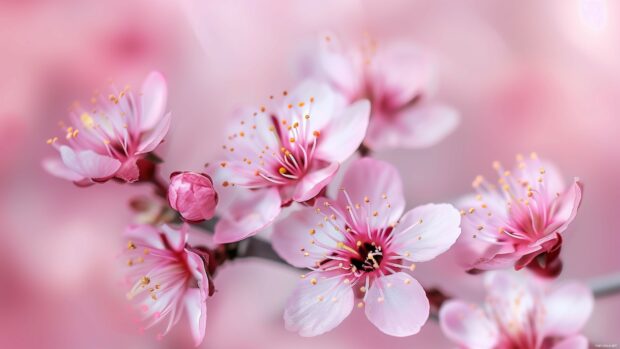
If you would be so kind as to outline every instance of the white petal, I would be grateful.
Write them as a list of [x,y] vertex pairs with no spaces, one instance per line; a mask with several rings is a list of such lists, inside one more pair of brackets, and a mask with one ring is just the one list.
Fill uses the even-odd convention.
[[200,290],[196,288],[189,288],[185,296],[185,309],[187,313],[189,321],[189,326],[196,346],[200,345],[204,339],[206,327],[207,313],[206,300],[202,295]]
[[[323,246],[327,246],[336,249],[337,242],[326,235],[323,229],[330,229],[330,235],[342,241],[342,234],[334,229],[327,227],[320,229],[317,224],[323,222],[323,216],[316,213],[314,208],[306,207],[299,211],[291,214],[289,216],[275,224],[271,240],[274,248],[277,253],[291,265],[302,268],[309,267],[314,267],[317,261],[324,259],[323,255],[328,252]],[[322,207],[322,200],[320,200],[315,207]]]
[[425,291],[417,281],[407,274],[400,272],[376,279],[367,292],[365,312],[369,320],[379,329],[386,334],[399,337],[408,336],[418,333],[427,320],[429,315],[430,306]]
[[[304,81],[291,92],[286,99],[282,107],[287,108],[288,104],[296,105],[300,102],[305,102],[304,114],[310,115],[308,122],[309,132],[317,131],[321,131],[337,116],[336,113],[340,112],[345,103],[343,97],[335,91],[327,84],[321,81],[309,79]],[[291,113],[285,109],[283,111],[285,115]],[[311,98],[313,98],[313,102],[309,103]]]
[[121,167],[121,163],[116,159],[106,156],[98,154],[90,150],[85,150],[76,152],[72,148],[63,145],[59,148],[60,150],[62,160],[66,167],[75,172],[87,178],[92,178],[96,179],[109,177],[115,174],[117,170]]
[[[344,192],[339,192],[337,201],[340,207],[352,206],[354,211],[363,221],[359,225],[358,229],[366,229],[366,220],[370,220],[370,228],[384,228],[397,222],[404,210],[405,204],[401,178],[394,166],[386,162],[369,158],[363,158],[352,162],[345,174],[340,187],[345,190],[351,200],[350,204]],[[359,205],[359,209],[354,208]]]
[[324,130],[322,130],[318,140],[315,156],[321,159],[332,162],[343,162],[351,156],[357,150],[364,139],[368,126],[370,114],[370,102],[367,100],[359,100],[334,116]]
[[543,301],[546,311],[546,315],[544,321],[544,331],[546,335],[555,336],[565,336],[578,333],[586,323],[592,311],[594,302],[593,296],[591,290],[586,286],[576,282],[570,282],[550,291],[545,297]]
[[[352,311],[354,303],[354,296],[350,285],[343,283],[344,278],[335,277],[331,279],[322,279],[319,275],[311,274],[302,280],[288,301],[284,315],[284,319],[287,330],[297,332],[302,336],[314,336],[322,334],[331,330],[341,323]],[[311,280],[317,280],[315,285]]]
[[272,188],[253,190],[242,188],[236,188],[228,187],[218,191],[220,200],[217,211],[221,214],[220,221],[215,225],[214,240],[217,243],[226,243],[238,241],[253,235],[273,222],[281,210],[281,199],[277,188]]
[[498,331],[496,323],[489,320],[482,308],[457,300],[452,300],[444,303],[439,312],[439,322],[443,333],[451,340],[461,347],[476,349],[490,349],[494,347],[498,339]]
[[371,122],[369,126],[368,135],[365,141],[372,149],[399,148],[424,148],[432,146],[438,143],[454,131],[459,124],[460,118],[457,112],[453,109],[447,106],[425,103],[426,104],[415,105],[401,111],[394,115],[375,118],[371,118]]
[[426,204],[428,205],[419,206],[407,212],[401,219],[398,225],[394,228],[393,233],[394,237],[393,248],[405,256],[406,259],[416,262],[421,262],[430,260],[449,249],[454,243],[460,234],[460,213],[451,204]]
[[161,143],[168,132],[171,122],[171,114],[169,113],[163,117],[153,130],[152,130],[147,134],[143,135],[143,138],[140,143],[138,149],[137,154],[147,153],[153,151]]
[[307,201],[317,196],[321,190],[328,185],[336,174],[340,166],[337,162],[328,164],[326,167],[307,173],[297,184],[293,196],[293,200],[300,202]]
[[43,160],[42,164],[45,170],[49,173],[57,177],[62,178],[68,180],[77,182],[86,179],[83,176],[73,171],[66,166],[60,159],[56,158],[48,158]]
[[159,72],[151,72],[144,81],[141,88],[141,108],[140,131],[146,131],[151,129],[158,125],[164,114],[167,100],[167,87],[165,79]]

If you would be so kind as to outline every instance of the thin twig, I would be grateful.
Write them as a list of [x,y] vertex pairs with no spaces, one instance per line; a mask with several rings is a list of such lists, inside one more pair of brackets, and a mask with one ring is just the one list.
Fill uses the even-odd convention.
[[601,276],[591,279],[588,283],[594,294],[595,298],[601,298],[612,295],[620,293],[620,273],[616,273],[614,274]]

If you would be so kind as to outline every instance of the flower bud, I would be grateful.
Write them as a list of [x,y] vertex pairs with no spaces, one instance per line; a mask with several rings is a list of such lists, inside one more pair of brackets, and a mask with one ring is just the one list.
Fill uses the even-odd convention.
[[176,172],[171,174],[170,183],[168,190],[168,200],[171,207],[175,210],[179,212],[185,221],[197,222],[212,218],[215,214],[215,210],[218,200],[218,196],[213,186],[213,182],[208,175],[194,172]]

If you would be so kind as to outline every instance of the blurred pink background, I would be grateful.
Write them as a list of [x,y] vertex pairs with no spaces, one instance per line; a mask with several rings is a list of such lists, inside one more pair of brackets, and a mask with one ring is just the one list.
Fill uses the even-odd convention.
[[[197,170],[217,157],[225,124],[235,107],[257,103],[275,91],[291,88],[298,79],[294,69],[300,53],[324,29],[355,37],[368,32],[380,42],[395,39],[411,40],[435,54],[440,72],[439,98],[461,111],[462,123],[456,132],[434,148],[414,151],[400,150],[375,154],[397,166],[404,178],[409,207],[426,202],[452,201],[471,190],[470,183],[476,174],[492,175],[491,161],[513,162],[515,153],[533,151],[553,160],[568,178],[579,176],[585,184],[585,197],[578,216],[565,236],[563,279],[588,279],[620,270],[620,217],[617,204],[620,197],[620,3],[600,0],[507,1],[271,1],[59,0],[0,1],[0,134],[2,141],[0,168],[0,348],[180,348],[193,346],[183,322],[159,343],[152,334],[137,335],[130,322],[115,260],[122,230],[132,219],[127,203],[130,197],[148,193],[149,188],[111,183],[83,189],[45,174],[39,162],[55,152],[44,141],[59,132],[57,125],[73,100],[89,96],[94,88],[105,87],[108,78],[136,84],[149,70],[158,69],[168,78],[173,127],[159,153],[165,158],[164,175],[174,170]],[[285,330],[281,316],[284,303],[297,278],[297,271],[263,261],[243,260],[225,266],[215,280],[219,292],[208,302],[207,336],[202,348],[350,348],[373,347],[408,348],[452,348],[435,323],[430,320],[419,335],[407,338],[392,338],[379,333],[358,310],[337,329],[317,338],[302,338]],[[415,273],[422,284],[441,288],[471,301],[481,299],[480,279],[459,271],[449,254],[419,267]],[[599,300],[584,333],[592,343],[620,343],[617,327],[620,322],[620,294]]]

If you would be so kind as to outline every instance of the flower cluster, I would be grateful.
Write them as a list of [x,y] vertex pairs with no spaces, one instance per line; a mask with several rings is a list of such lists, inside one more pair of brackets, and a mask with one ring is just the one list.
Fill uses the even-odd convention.
[[436,68],[429,54],[409,43],[401,42],[394,42],[381,46],[374,40],[370,39],[358,47],[351,47],[340,42],[336,36],[328,34],[319,39],[313,54],[302,63],[301,71],[306,75],[313,76],[329,83],[350,101],[366,98],[372,102],[372,115],[364,144],[371,149],[379,149],[400,147],[407,148],[422,148],[434,145],[443,139],[455,129],[459,121],[458,113],[454,109],[436,101],[434,95],[436,91],[437,79]]
[[[477,193],[465,196],[455,203],[424,204],[407,210],[402,180],[394,165],[369,157],[371,151],[392,147],[417,148],[431,146],[450,134],[460,122],[457,112],[434,99],[436,81],[435,66],[427,53],[410,45],[394,44],[379,46],[374,40],[358,48],[348,47],[329,34],[303,63],[304,81],[294,89],[269,96],[263,105],[241,109],[231,125],[218,160],[201,172],[175,171],[167,182],[158,178],[158,158],[153,152],[166,135],[172,118],[166,111],[167,85],[160,73],[150,73],[135,96],[130,87],[94,96],[89,106],[76,103],[70,112],[71,126],[61,124],[66,135],[47,140],[61,155],[42,163],[49,173],[83,186],[115,179],[125,183],[141,182],[154,185],[159,198],[132,200],[141,224],[128,227],[122,257],[126,271],[127,297],[136,305],[140,330],[158,327],[157,338],[163,337],[186,314],[196,346],[205,336],[207,299],[215,293],[214,279],[219,265],[235,258],[251,256],[253,236],[271,227],[270,249],[257,256],[278,255],[281,261],[306,270],[283,311],[286,328],[303,336],[317,336],[336,328],[356,308],[364,312],[369,321],[385,334],[402,337],[417,334],[429,318],[431,309],[439,309],[440,324],[446,336],[464,348],[515,349],[585,348],[588,340],[577,334],[589,316],[593,302],[591,292],[579,283],[541,287],[562,271],[560,255],[564,235],[581,204],[582,184],[577,178],[567,187],[556,167],[535,155],[517,157],[517,168],[506,171],[498,161],[493,165],[500,178],[495,184],[479,176],[472,182]],[[546,280],[493,272],[485,275],[488,297],[485,307],[471,306],[447,296],[435,297],[412,276],[418,263],[429,262],[453,246],[467,271],[474,274],[494,269],[527,268]],[[213,236],[190,229],[190,225],[213,232]],[[342,178],[336,186],[333,179]]]

